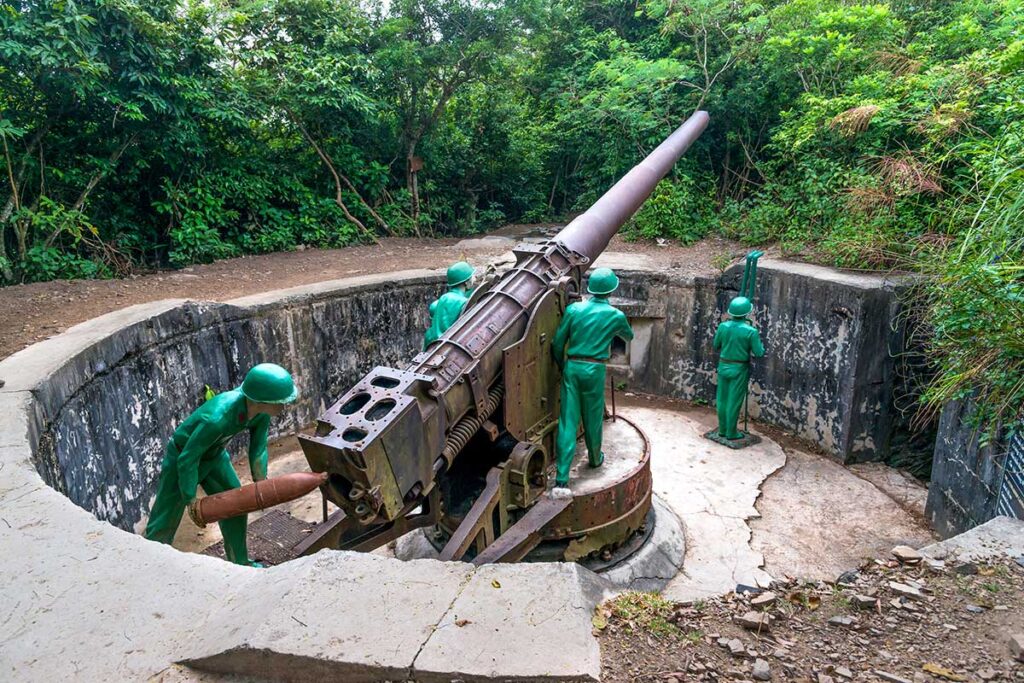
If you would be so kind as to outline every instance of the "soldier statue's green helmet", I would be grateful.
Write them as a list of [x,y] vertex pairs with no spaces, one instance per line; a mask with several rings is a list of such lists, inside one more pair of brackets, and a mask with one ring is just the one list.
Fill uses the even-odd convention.
[[752,309],[752,302],[746,297],[740,296],[732,299],[729,305],[728,310],[729,315],[735,318],[742,318],[749,314]]
[[465,283],[473,277],[474,271],[471,265],[464,261],[460,261],[451,265],[447,271],[447,286],[452,287]]
[[619,279],[611,269],[607,268],[597,268],[590,276],[588,283],[588,292],[597,295],[606,295],[611,293],[617,289],[619,285]]
[[243,395],[249,400],[257,403],[274,404],[292,403],[297,397],[298,393],[291,375],[287,370],[279,365],[271,363],[263,363],[255,366],[248,372],[240,389]]

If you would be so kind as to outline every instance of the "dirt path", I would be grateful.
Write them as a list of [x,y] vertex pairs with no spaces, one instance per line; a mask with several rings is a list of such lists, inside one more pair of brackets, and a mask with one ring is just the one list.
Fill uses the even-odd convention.
[[[379,246],[363,246],[329,250],[310,249],[236,258],[174,271],[159,271],[122,280],[75,280],[27,284],[0,288],[0,359],[36,342],[55,335],[74,325],[124,307],[169,298],[221,301],[266,291],[359,275],[418,268],[439,268],[463,257],[478,263],[508,251],[517,239],[536,230],[530,226],[506,226],[491,240],[383,238]],[[689,247],[628,243],[616,238],[608,250],[654,255],[669,268],[698,271],[713,269],[716,256],[743,252],[737,244],[717,239],[709,239]]]

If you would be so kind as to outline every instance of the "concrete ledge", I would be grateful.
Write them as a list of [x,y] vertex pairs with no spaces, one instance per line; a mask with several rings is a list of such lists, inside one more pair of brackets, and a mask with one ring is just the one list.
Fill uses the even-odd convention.
[[409,679],[413,662],[470,577],[472,565],[431,561],[402,562],[367,554],[325,551],[262,572],[259,593],[233,597],[215,613],[189,649],[196,654],[181,662],[198,669],[218,673],[247,675],[286,681],[316,680],[375,681],[382,678]]
[[594,574],[578,565],[563,563],[486,565],[475,570],[415,660],[413,675],[417,681],[488,680],[508,680],[597,681],[600,677],[600,651],[592,632],[592,613],[602,593],[601,582]]
[[1024,521],[1004,516],[999,516],[969,530],[946,540],[921,548],[923,554],[934,559],[983,560],[998,557],[1024,557]]

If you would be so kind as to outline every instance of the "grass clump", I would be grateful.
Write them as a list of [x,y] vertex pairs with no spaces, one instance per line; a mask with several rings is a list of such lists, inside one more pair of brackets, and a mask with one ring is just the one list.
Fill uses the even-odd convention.
[[685,635],[671,620],[676,608],[676,604],[655,593],[639,592],[627,592],[605,604],[611,616],[625,623],[630,629],[645,632],[660,638],[677,638]]

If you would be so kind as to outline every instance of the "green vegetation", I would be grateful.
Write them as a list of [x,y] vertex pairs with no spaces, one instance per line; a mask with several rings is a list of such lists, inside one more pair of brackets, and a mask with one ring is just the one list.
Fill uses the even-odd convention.
[[694,643],[702,637],[699,633],[692,630],[685,632],[675,623],[675,613],[678,608],[677,604],[664,598],[656,593],[630,591],[620,595],[598,608],[598,616],[606,626],[608,617],[613,617],[621,621],[632,630],[650,634],[659,638],[684,638]]
[[384,235],[460,235],[512,221],[555,219],[584,207],[697,107],[711,110],[712,126],[626,229],[632,239],[664,238],[689,243],[713,232],[753,245],[777,243],[786,254],[838,266],[871,269],[906,268],[930,274],[925,299],[938,375],[925,397],[934,407],[951,398],[980,396],[983,423],[1010,423],[1024,412],[1022,189],[1024,185],[1024,0],[893,0],[875,3],[846,0],[690,0],[402,0],[357,2],[353,0],[0,0],[0,132],[3,184],[0,207],[0,283],[121,275],[141,266],[179,266],[242,254],[370,241]]

